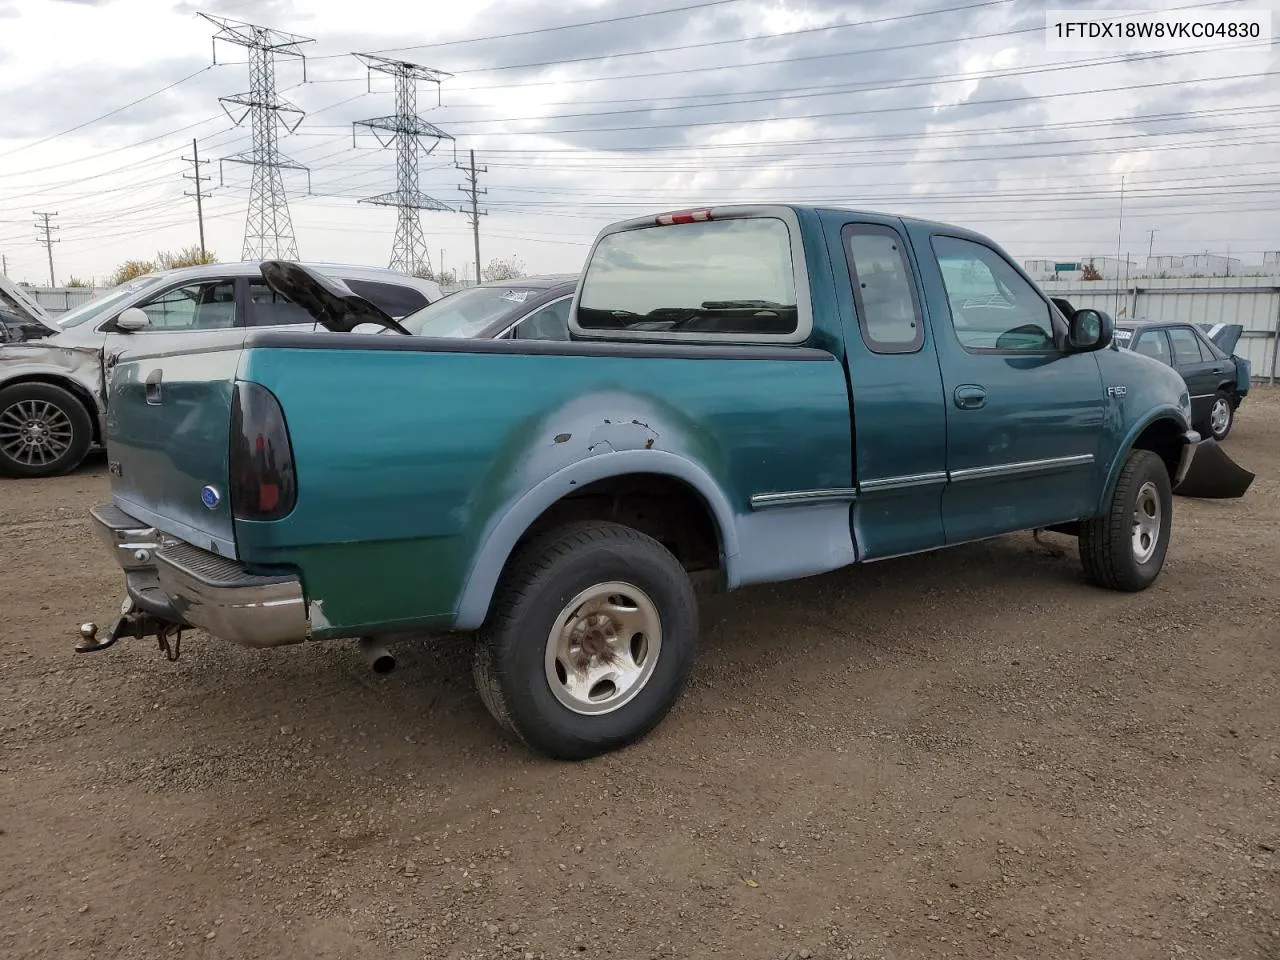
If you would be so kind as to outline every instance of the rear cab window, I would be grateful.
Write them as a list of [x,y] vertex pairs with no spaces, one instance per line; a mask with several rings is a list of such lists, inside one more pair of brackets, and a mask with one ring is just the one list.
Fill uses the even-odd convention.
[[914,275],[905,253],[905,243],[895,229],[877,224],[850,223],[841,230],[853,286],[855,309],[862,338],[868,349],[879,354],[912,353],[921,349],[924,339],[922,316],[917,296]]
[[810,334],[812,321],[797,222],[790,210],[768,208],[768,212],[739,213],[720,219],[682,220],[666,224],[658,217],[652,223],[607,234],[599,240],[589,258],[577,307],[570,328],[589,335],[608,333],[612,338],[752,342],[800,342]]

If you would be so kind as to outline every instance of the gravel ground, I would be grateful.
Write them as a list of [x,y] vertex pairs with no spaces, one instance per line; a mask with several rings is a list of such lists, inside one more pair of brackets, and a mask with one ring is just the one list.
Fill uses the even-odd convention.
[[348,643],[255,654],[192,634],[173,665],[150,643],[127,641],[104,653],[79,657],[70,651],[81,620],[111,621],[121,579],[89,531],[84,512],[109,489],[100,458],[72,476],[41,482],[0,481],[0,658],[0,956],[32,958],[573,958],[721,957],[780,958],[1280,958],[1280,650],[1275,629],[1280,611],[1280,391],[1259,390],[1246,403],[1226,449],[1260,476],[1243,502],[1177,501],[1174,541],[1161,581],[1136,597],[1099,591],[1083,584],[1074,543],[1059,537],[1060,556],[1022,535],[715,598],[704,605],[705,647],[695,681],[660,730],[634,748],[577,766],[547,763],[502,740],[474,695],[461,643],[400,641],[397,672],[378,678]]

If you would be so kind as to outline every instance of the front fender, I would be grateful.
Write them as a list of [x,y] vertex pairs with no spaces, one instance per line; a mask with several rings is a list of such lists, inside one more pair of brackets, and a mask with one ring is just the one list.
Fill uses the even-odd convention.
[[7,344],[0,348],[0,390],[17,383],[40,382],[62,386],[90,405],[88,413],[100,426],[105,412],[105,399],[100,354],[97,349],[59,347],[37,341],[18,344]]
[[[1192,429],[1185,410],[1173,404],[1163,404],[1150,411],[1130,426],[1118,444],[1110,465],[1098,504],[1098,516],[1108,510],[1119,475],[1129,452],[1143,432],[1155,422],[1162,419],[1169,420],[1176,424],[1178,432],[1181,436]],[[1187,438],[1183,437],[1184,444]]]
[[671,452],[648,449],[603,453],[572,462],[537,484],[507,508],[482,542],[463,585],[456,611],[454,625],[459,630],[476,630],[484,621],[500,575],[519,539],[546,510],[575,489],[604,479],[642,473],[663,475],[685,482],[703,498],[714,516],[721,542],[727,584],[731,587],[737,584],[738,541],[733,509],[719,486],[705,469],[687,458]]

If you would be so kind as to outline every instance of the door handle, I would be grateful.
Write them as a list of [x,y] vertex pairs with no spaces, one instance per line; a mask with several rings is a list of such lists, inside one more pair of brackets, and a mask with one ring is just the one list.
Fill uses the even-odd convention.
[[977,409],[984,406],[987,396],[986,389],[978,385],[967,384],[958,386],[955,390],[953,395],[955,404],[959,409]]

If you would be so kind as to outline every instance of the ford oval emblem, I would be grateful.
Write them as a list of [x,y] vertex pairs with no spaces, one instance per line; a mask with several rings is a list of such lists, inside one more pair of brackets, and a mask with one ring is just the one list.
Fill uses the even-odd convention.
[[221,500],[221,495],[217,489],[210,485],[206,485],[201,492],[201,499],[203,504],[210,510],[215,509],[219,504]]

